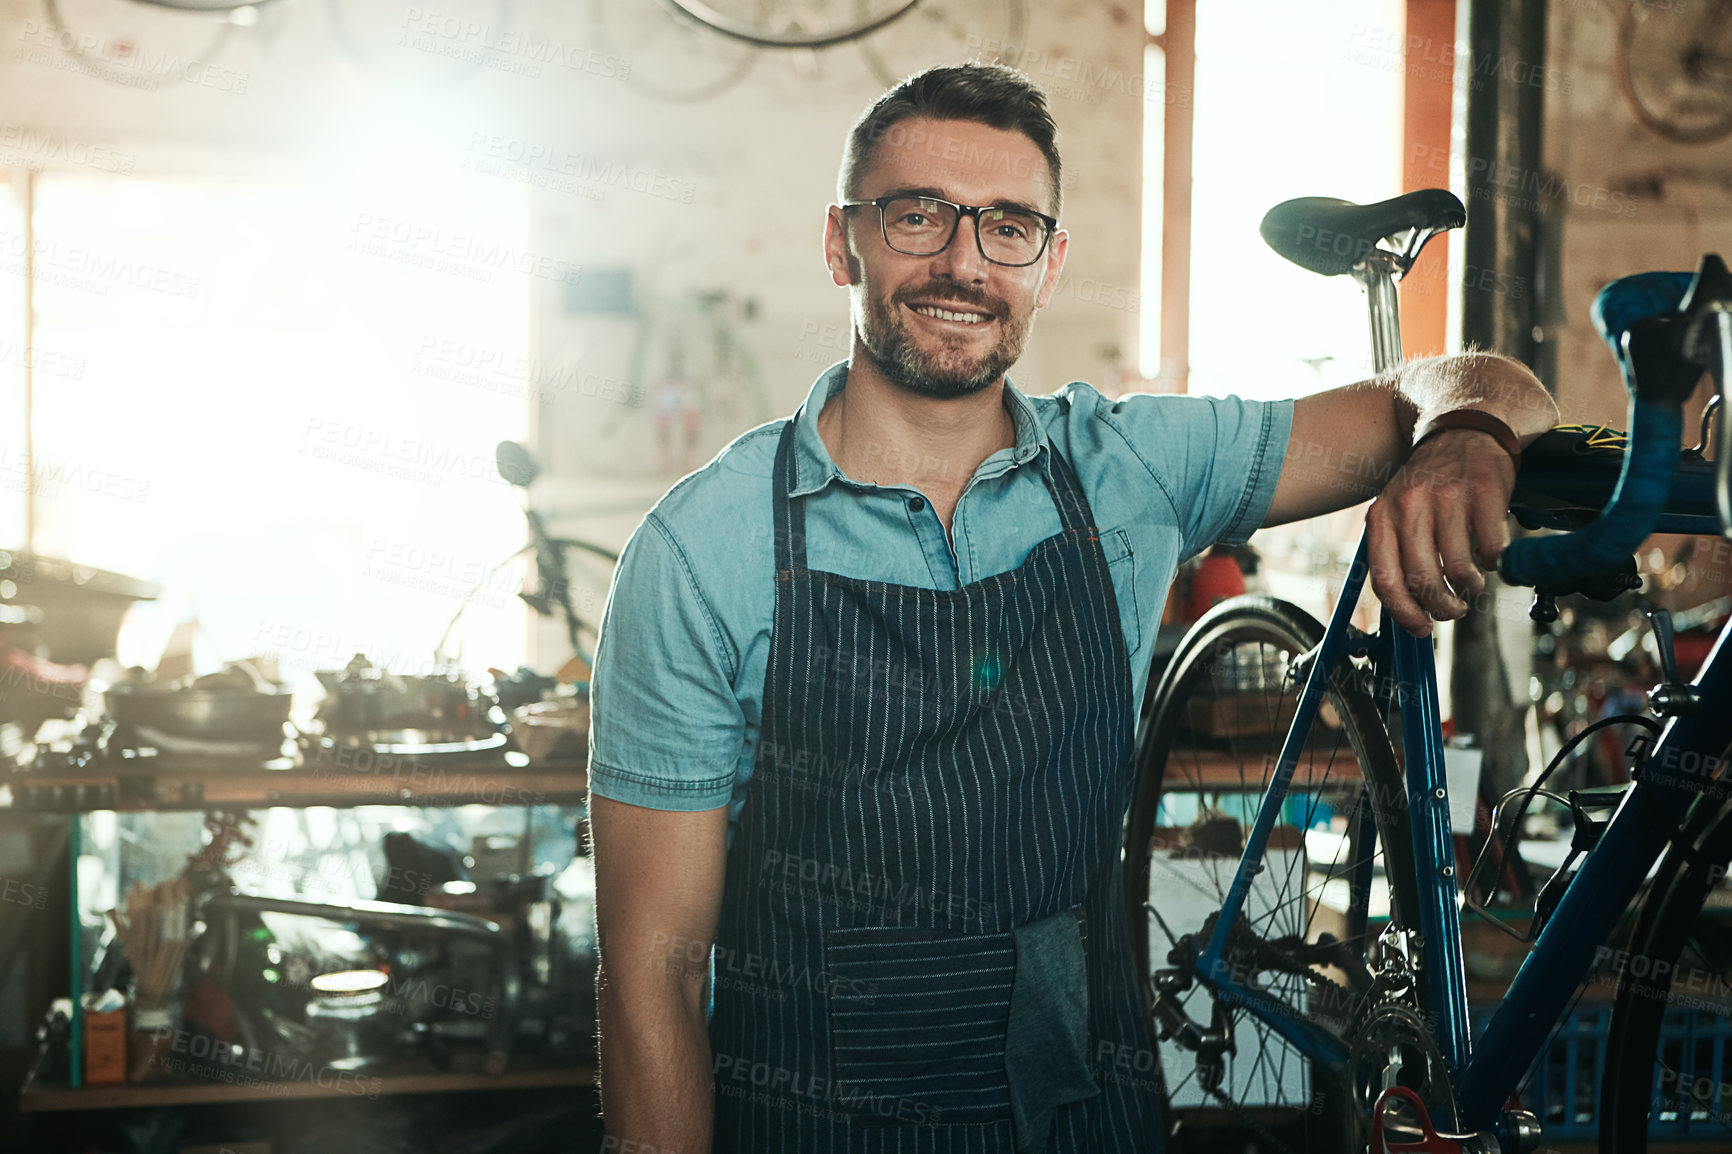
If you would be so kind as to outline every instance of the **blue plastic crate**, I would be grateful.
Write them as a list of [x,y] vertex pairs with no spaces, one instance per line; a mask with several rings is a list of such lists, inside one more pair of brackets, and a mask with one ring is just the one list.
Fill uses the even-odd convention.
[[[1732,1068],[1732,1017],[1698,1010],[1676,1009],[1668,1011],[1661,1027],[1661,1062],[1655,1065],[1649,1133],[1652,1138],[1683,1141],[1707,1139],[1726,1140],[1732,1121],[1732,1090],[1726,1087]],[[1601,1103],[1600,1096],[1612,1010],[1609,1004],[1578,1005],[1558,1030],[1524,1082],[1520,1092],[1522,1104],[1539,1118],[1547,1141],[1593,1141],[1597,1137]],[[1476,1035],[1482,1031],[1495,1005],[1473,1006],[1471,1016]]]

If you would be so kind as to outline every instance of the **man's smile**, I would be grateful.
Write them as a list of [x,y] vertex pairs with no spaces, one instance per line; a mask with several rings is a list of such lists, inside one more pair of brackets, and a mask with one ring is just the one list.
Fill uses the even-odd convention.
[[905,304],[909,310],[925,318],[969,326],[977,326],[985,324],[994,319],[992,314],[980,311],[975,306],[963,306],[951,307],[935,304],[921,303]]

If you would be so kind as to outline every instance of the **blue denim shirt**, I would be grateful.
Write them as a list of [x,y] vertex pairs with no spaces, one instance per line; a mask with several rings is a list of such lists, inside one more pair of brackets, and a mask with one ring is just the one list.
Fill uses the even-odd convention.
[[[974,472],[953,514],[954,551],[935,510],[911,487],[858,483],[839,472],[817,430],[817,416],[827,398],[845,385],[845,363],[822,373],[797,414],[795,496],[805,496],[809,566],[868,580],[949,591],[1019,567],[1033,547],[1062,529],[1043,476],[1054,446],[1072,463],[1100,527],[1131,663],[1132,721],[1148,680],[1149,656],[1176,565],[1217,541],[1240,543],[1262,522],[1272,498],[1288,442],[1293,403],[1169,395],[1132,395],[1112,402],[1084,383],[1072,383],[1050,396],[1026,397],[1006,382],[1004,399],[1015,425],[1015,444],[988,457]],[[730,820],[737,823],[756,758],[774,605],[771,470],[784,419],[751,430],[669,491],[650,511],[623,551],[601,628],[592,683],[589,774],[592,791],[613,800],[662,810],[699,811],[730,805]],[[765,751],[797,776],[808,751]]]

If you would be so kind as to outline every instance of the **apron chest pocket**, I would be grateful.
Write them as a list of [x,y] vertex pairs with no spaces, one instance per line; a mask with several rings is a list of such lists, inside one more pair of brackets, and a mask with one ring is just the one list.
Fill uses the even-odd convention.
[[978,1124],[1010,1119],[1011,1103],[1005,1056],[1016,955],[1012,934],[960,935],[892,928],[829,929],[824,936],[834,1099],[857,1123],[894,1125]]
[[1129,655],[1134,657],[1141,644],[1140,616],[1135,587],[1136,575],[1134,554],[1128,532],[1121,527],[1101,532],[1100,543],[1107,562],[1110,579],[1115,592],[1122,628],[1126,632]]

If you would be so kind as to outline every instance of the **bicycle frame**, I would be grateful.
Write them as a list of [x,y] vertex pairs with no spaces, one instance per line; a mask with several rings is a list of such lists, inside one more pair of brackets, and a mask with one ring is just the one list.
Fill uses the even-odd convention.
[[[1705,709],[1668,721],[1652,748],[1643,775],[1629,790],[1540,935],[1475,1049],[1469,1026],[1454,859],[1433,653],[1428,639],[1415,638],[1383,614],[1378,632],[1368,638],[1350,633],[1349,624],[1369,568],[1364,537],[1310,667],[1285,741],[1210,940],[1196,961],[1196,976],[1228,1003],[1242,1006],[1310,1058],[1339,1066],[1347,1062],[1347,1045],[1326,1029],[1292,1015],[1292,1009],[1237,981],[1224,959],[1231,929],[1238,921],[1326,687],[1352,651],[1368,655],[1379,684],[1391,684],[1402,719],[1404,773],[1420,898],[1418,910],[1402,911],[1413,965],[1422,973],[1422,1004],[1458,1091],[1453,1106],[1462,1130],[1503,1132],[1503,1111],[1594,963],[1597,949],[1606,941],[1732,741],[1732,711]],[[1394,262],[1381,250],[1355,272],[1367,288],[1379,372],[1399,361],[1400,341],[1394,305]],[[1726,656],[1729,621],[1693,681],[1704,702],[1732,701],[1732,656]]]

